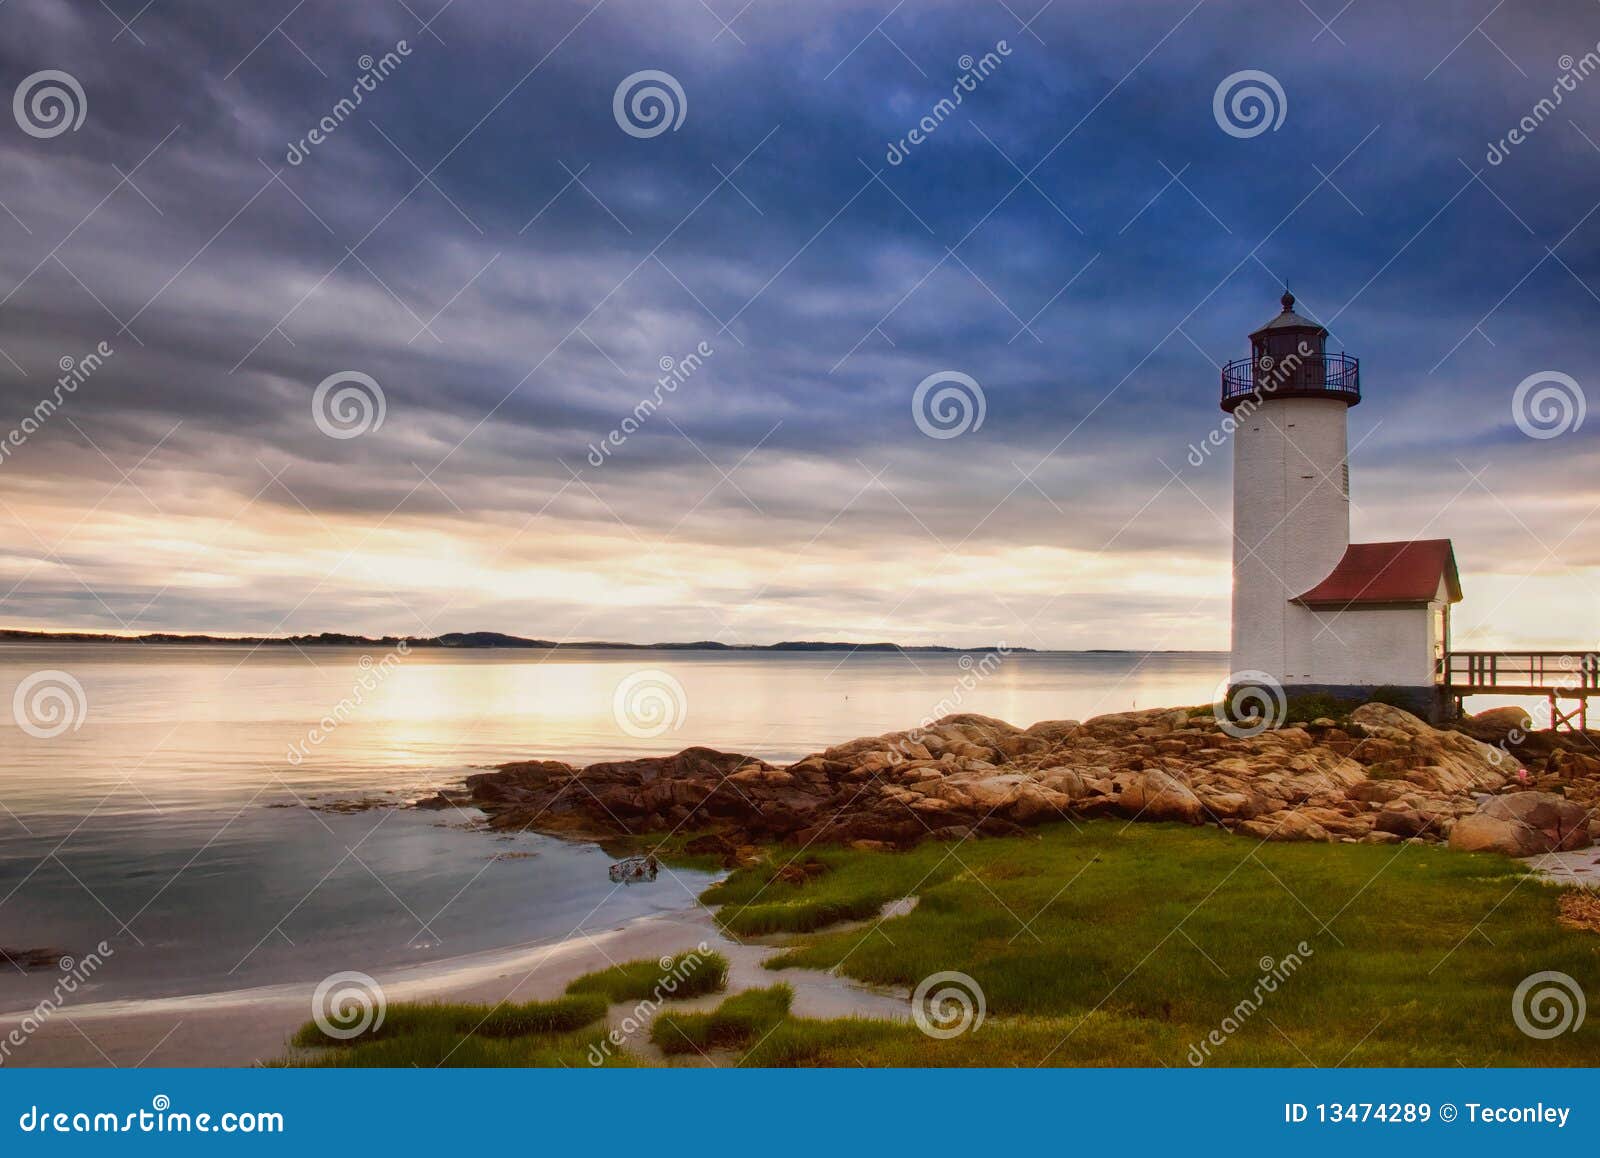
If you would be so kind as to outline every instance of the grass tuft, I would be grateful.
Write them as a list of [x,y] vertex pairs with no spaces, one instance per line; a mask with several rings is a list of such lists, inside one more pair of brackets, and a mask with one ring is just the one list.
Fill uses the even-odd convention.
[[378,1041],[420,1035],[439,1034],[459,1038],[469,1035],[502,1039],[577,1031],[604,1018],[608,1003],[602,998],[587,995],[562,997],[553,1001],[491,1006],[484,1005],[403,1003],[390,1006],[381,1025],[353,1039],[327,1036],[315,1022],[307,1022],[293,1036],[290,1043],[301,1048],[334,1047],[348,1049]]
[[410,1068],[415,1067],[480,1068],[631,1067],[638,1064],[637,1059],[607,1043],[599,1031],[503,1038],[491,1038],[476,1034],[465,1036],[447,1029],[429,1029],[402,1036],[365,1040],[351,1049],[324,1050],[309,1058],[295,1058],[291,1065],[314,1068]]
[[758,1041],[773,1026],[787,1016],[793,997],[793,991],[786,983],[770,987],[746,991],[726,999],[715,1010],[705,1013],[662,1013],[652,1025],[651,1041],[667,1055],[702,1053],[710,1050],[746,1048]]
[[934,868],[931,875],[925,858],[895,853],[866,853],[831,848],[818,853],[814,859],[827,868],[801,882],[780,879],[781,864],[739,871],[705,891],[700,898],[707,904],[722,906],[717,915],[720,923],[737,936],[756,936],[779,933],[811,933],[842,922],[874,918],[886,904],[911,894],[918,887],[950,877],[962,867],[953,859]]
[[724,955],[714,952],[691,951],[660,961],[653,959],[635,960],[577,978],[566,988],[569,995],[598,995],[611,1004],[657,998],[686,999],[720,991],[725,989],[729,964]]

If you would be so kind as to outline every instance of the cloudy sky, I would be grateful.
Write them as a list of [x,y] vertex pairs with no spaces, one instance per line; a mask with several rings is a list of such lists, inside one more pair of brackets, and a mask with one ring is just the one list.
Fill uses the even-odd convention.
[[[1600,634],[1600,419],[1532,438],[1515,423],[1513,392],[1531,374],[1562,372],[1600,409],[1600,76],[1560,83],[1600,41],[1600,4],[1455,2],[1174,3],[1004,0],[775,3],[771,0],[286,0],[222,7],[177,0],[12,0],[0,7],[0,82],[17,99],[0,119],[0,429],[15,430],[102,341],[112,353],[0,458],[0,623],[18,627],[236,632],[497,630],[561,639],[769,641],[819,637],[1066,647],[1226,647],[1229,543],[1229,455],[1189,456],[1219,423],[1217,370],[1274,311],[1285,282],[1361,363],[1365,401],[1350,413],[1355,538],[1453,537],[1464,578],[1456,638],[1483,645],[1595,643]],[[983,420],[955,437],[929,437],[912,406],[919,382],[948,370],[979,384]],[[1218,120],[1218,85],[1245,69],[1272,77],[1275,129]],[[625,438],[597,453],[663,374],[701,346],[711,352]],[[665,131],[650,99],[614,104],[625,79],[648,69],[672,78]],[[353,373],[375,382],[383,413],[326,413]],[[933,110],[992,53],[948,116]],[[1488,153],[1528,116],[1533,131]]]

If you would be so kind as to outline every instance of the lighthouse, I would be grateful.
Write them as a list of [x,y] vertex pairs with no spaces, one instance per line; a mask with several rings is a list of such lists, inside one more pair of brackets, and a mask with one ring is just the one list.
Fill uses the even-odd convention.
[[1438,720],[1450,710],[1442,661],[1448,648],[1449,606],[1462,598],[1452,545],[1448,539],[1352,544],[1347,411],[1361,401],[1359,360],[1347,354],[1327,352],[1328,329],[1296,312],[1294,295],[1284,292],[1281,313],[1249,335],[1251,354],[1223,368],[1221,404],[1233,433],[1233,562],[1231,684],[1275,682],[1289,695],[1320,692],[1364,700],[1379,690],[1427,718]]

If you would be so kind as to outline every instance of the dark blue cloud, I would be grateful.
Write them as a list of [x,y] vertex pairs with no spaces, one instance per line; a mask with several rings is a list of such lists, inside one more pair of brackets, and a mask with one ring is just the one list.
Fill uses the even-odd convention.
[[[1,469],[43,494],[99,496],[92,440],[120,463],[136,459],[181,420],[150,469],[171,471],[171,501],[243,502],[290,462],[294,501],[275,490],[259,501],[282,516],[472,522],[552,519],[545,552],[598,527],[701,543],[718,558],[799,547],[825,527],[831,561],[1047,548],[1114,553],[1131,568],[1220,564],[1227,556],[1227,459],[1187,465],[1186,449],[1218,424],[1216,363],[1240,355],[1286,283],[1362,362],[1366,400],[1351,416],[1359,534],[1405,536],[1452,503],[1433,532],[1455,534],[1467,572],[1504,568],[1514,537],[1503,512],[1563,484],[1590,501],[1534,522],[1552,546],[1593,501],[1598,419],[1559,440],[1530,441],[1511,423],[1510,392],[1528,373],[1558,368],[1588,383],[1600,300],[1600,79],[1581,80],[1498,165],[1484,157],[1600,38],[1600,9],[1576,1],[1489,16],[1468,4],[1322,6],[1068,3],[1014,16],[1002,3],[756,5],[622,2],[302,4],[224,12],[193,2],[106,10],[42,0],[0,7],[0,73],[11,86],[44,67],[80,77],[90,102],[84,129],[47,140],[0,131],[0,296],[0,399],[9,414],[29,411],[57,361],[110,335],[119,353],[67,422],[53,422]],[[328,440],[308,420],[311,391],[328,373],[355,366],[384,384],[386,425],[360,440]],[[986,394],[984,426],[950,441],[926,438],[911,420],[912,389],[946,368],[972,375]],[[670,73],[688,99],[682,128],[646,140],[624,133],[612,115],[618,82],[646,68]],[[1224,133],[1212,113],[1218,83],[1242,69],[1270,73],[1288,102],[1281,128],[1245,139]],[[586,451],[633,413],[662,371],[704,341],[716,351],[596,469]],[[162,603],[162,626],[272,616],[267,595]],[[409,54],[323,141],[285,157],[401,39]],[[1128,605],[1097,587],[1047,620],[1060,643],[1086,640],[1073,618],[1103,617],[1102,644]],[[5,603],[12,619],[54,619],[82,583],[48,594],[29,578]],[[106,574],[109,605],[138,607],[149,579]],[[939,108],[973,56],[996,62],[955,108]],[[1563,566],[1596,566],[1593,534],[1563,545]],[[813,579],[855,608],[857,575]],[[352,600],[328,599],[319,613],[373,619]],[[1168,595],[1151,593],[1149,613],[1179,615]],[[746,454],[734,481],[693,504]],[[786,635],[779,611],[751,632]],[[559,614],[531,596],[522,615]]]

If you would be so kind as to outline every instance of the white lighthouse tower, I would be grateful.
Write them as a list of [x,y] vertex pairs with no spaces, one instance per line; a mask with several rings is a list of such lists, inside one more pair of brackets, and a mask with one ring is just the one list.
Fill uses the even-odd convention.
[[1326,352],[1327,328],[1296,313],[1294,296],[1284,293],[1281,313],[1250,335],[1251,355],[1223,368],[1221,404],[1234,425],[1234,515],[1231,683],[1274,680],[1290,694],[1321,691],[1349,698],[1365,698],[1380,686],[1404,697],[1418,713],[1437,718],[1446,705],[1438,662],[1448,645],[1448,605],[1461,597],[1449,540],[1351,545],[1347,411],[1361,400],[1358,360],[1345,354]]

